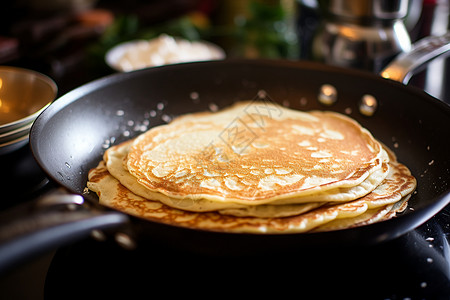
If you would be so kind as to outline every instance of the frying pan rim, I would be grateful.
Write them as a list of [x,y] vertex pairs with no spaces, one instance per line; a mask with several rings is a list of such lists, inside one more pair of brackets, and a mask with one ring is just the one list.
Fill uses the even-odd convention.
[[[373,81],[375,80],[380,81],[384,84],[392,85],[423,98],[446,111],[450,115],[450,105],[447,104],[415,86],[407,85],[381,76],[367,71],[323,64],[318,62],[302,60],[275,59],[261,58],[256,59],[234,58],[228,58],[223,60],[209,61],[190,62],[159,66],[135,70],[129,72],[113,73],[93,80],[85,83],[71,90],[54,100],[36,119],[37,120],[42,118],[59,107],[67,105],[79,99],[78,95],[82,95],[98,89],[110,84],[126,80],[131,77],[139,77],[144,73],[160,72],[160,70],[166,70],[204,66],[209,67],[213,65],[235,65],[240,66],[247,65],[248,67],[255,66],[266,66],[311,69],[315,71],[319,71],[344,74],[352,76],[363,77]],[[32,139],[34,128],[35,122],[30,132],[30,139]]]
[[[41,158],[36,145],[39,133],[52,116],[62,110],[73,102],[92,92],[118,82],[129,80],[134,77],[139,77],[145,74],[167,70],[185,68],[209,67],[220,65],[235,65],[241,67],[263,66],[265,67],[272,66],[276,68],[298,68],[306,70],[311,69],[318,71],[329,73],[344,73],[351,76],[365,77],[369,80],[374,80],[383,81],[383,84],[389,84],[401,89],[406,92],[421,98],[430,105],[434,105],[445,112],[450,118],[450,106],[440,100],[435,98],[422,90],[412,86],[407,86],[401,83],[364,71],[327,65],[315,62],[301,60],[297,61],[281,59],[226,59],[217,61],[193,62],[155,67],[121,73],[114,73],[94,80],[86,83],[70,91],[58,98],[40,114],[33,124],[30,133],[30,146],[34,157],[41,169],[43,169],[46,175],[59,185],[64,187],[69,191],[76,194],[80,193],[69,187],[50,172]],[[429,210],[431,206],[435,205],[432,215],[439,211],[444,207],[450,203],[450,190],[438,197],[432,202],[409,214],[399,216],[399,218],[404,218],[416,214],[423,213]],[[135,218],[143,219],[118,210],[112,209],[113,210]],[[366,230],[358,228],[351,228],[339,231]],[[377,223],[362,227],[384,226]],[[308,233],[308,235],[323,235],[329,233]],[[381,223],[390,223],[396,222],[395,218]],[[290,234],[281,234],[285,236],[298,235],[298,233],[292,233]],[[161,223],[164,225],[173,226],[179,228],[185,227]],[[422,223],[429,219],[429,216],[425,216]],[[111,209],[100,205],[94,202],[95,205],[104,208]],[[211,231],[217,233],[223,233],[228,234],[227,232]],[[200,231],[198,229],[187,228],[190,230]],[[266,237],[272,234],[265,234]],[[280,234],[274,234],[276,236],[280,236]]]

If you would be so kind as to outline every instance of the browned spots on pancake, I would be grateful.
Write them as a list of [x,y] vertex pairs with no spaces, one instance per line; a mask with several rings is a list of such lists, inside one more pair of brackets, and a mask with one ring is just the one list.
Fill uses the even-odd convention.
[[[314,112],[310,115],[289,119],[263,119],[267,127],[257,128],[249,116],[243,116],[239,121],[248,121],[248,125],[261,139],[242,153],[232,153],[235,149],[229,145],[215,144],[206,152],[211,135],[223,133],[222,123],[202,121],[191,115],[154,129],[133,140],[124,142],[125,147],[105,152],[103,161],[95,168],[90,170],[88,186],[99,195],[101,204],[152,221],[195,229],[230,232],[274,233],[294,233],[348,228],[363,225],[393,217],[407,207],[407,202],[417,183],[407,167],[397,161],[394,153],[386,148],[387,155],[371,134],[349,118],[332,113]],[[293,210],[288,206],[282,206],[295,216],[275,217],[274,208],[260,217],[225,214],[218,211],[198,212],[183,210],[186,206],[178,206],[160,195],[163,194],[175,201],[221,201],[243,205],[289,205],[294,200],[321,205],[306,211]],[[116,158],[114,168],[108,167],[114,176],[109,173],[105,161]],[[144,185],[151,193],[140,192]],[[211,116],[210,112],[194,116]],[[196,135],[188,135],[193,127]]]
[[[187,195],[207,197],[220,197],[258,204],[280,197],[292,197],[304,193],[353,184],[381,164],[379,157],[381,147],[371,134],[350,118],[335,113],[314,111],[303,117],[298,117],[306,113],[283,108],[286,115],[294,114],[282,119],[276,119],[265,116],[258,116],[264,127],[255,126],[255,117],[247,114],[237,116],[233,114],[225,124],[201,119],[202,114],[194,114],[177,122],[153,128],[136,139],[129,151],[127,162],[129,171],[143,185],[151,191],[159,192],[172,197],[183,197]],[[238,138],[233,134],[243,132]],[[191,140],[185,137],[192,133]],[[220,118],[221,112],[214,115]]]
[[363,198],[370,203],[368,204],[372,206],[377,206],[377,202],[383,204],[396,202],[400,200],[408,194],[412,192],[416,186],[416,180],[414,176],[412,176],[409,170],[406,166],[402,164],[394,161],[391,165],[393,175],[385,179],[380,186],[383,190],[376,189]]
[[107,169],[104,161],[101,161],[97,167],[97,168],[92,169],[88,172],[89,180],[90,181],[94,182],[98,182],[102,180],[105,177],[110,175]]
[[[357,214],[365,210],[367,205],[365,199],[367,196],[347,203],[323,206],[298,216],[271,218],[237,217],[229,215],[225,215],[215,212],[199,213],[184,211],[172,208],[159,202],[147,200],[135,195],[122,185],[109,174],[102,163],[98,167],[90,172],[90,181],[93,183],[99,183],[103,180],[115,180],[116,196],[108,205],[115,209],[153,221],[161,222],[167,224],[197,229],[219,231],[238,231],[254,229],[251,231],[263,233],[267,230],[271,232],[276,232],[280,233],[289,232],[292,228],[296,228],[296,232],[307,232],[315,228],[317,224],[323,224],[335,219],[338,214]],[[394,211],[390,216],[395,216]],[[398,169],[403,171],[406,169],[400,168]]]

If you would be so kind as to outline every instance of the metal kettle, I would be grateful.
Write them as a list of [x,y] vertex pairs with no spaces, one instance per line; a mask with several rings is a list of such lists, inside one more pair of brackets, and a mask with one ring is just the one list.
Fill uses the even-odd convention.
[[313,59],[329,64],[372,71],[378,73],[397,55],[411,50],[411,39],[404,23],[404,19],[408,13],[409,0],[318,0],[321,17],[321,23],[313,38],[312,45],[312,53]]

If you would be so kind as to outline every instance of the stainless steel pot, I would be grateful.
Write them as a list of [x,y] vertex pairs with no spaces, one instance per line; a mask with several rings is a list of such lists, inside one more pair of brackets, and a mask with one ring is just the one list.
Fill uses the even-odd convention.
[[411,40],[404,22],[408,12],[409,0],[318,0],[321,17],[321,24],[313,39],[312,52],[315,59],[325,63],[345,67],[349,67],[380,72],[397,54],[411,51]]

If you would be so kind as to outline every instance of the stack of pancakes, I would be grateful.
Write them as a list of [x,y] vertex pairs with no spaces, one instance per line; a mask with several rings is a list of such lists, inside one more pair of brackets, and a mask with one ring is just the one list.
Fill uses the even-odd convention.
[[371,133],[351,118],[337,113],[316,111],[303,112],[285,108],[270,102],[240,102],[219,112],[199,112],[178,117],[169,124],[155,127],[133,139],[111,147],[107,150],[98,166],[89,172],[88,188],[98,194],[100,203],[142,218],[175,225],[206,230],[255,233],[290,233],[328,231],[364,225],[391,218],[406,208],[408,199],[416,186],[416,181],[407,167],[397,161],[395,154],[375,139]]

